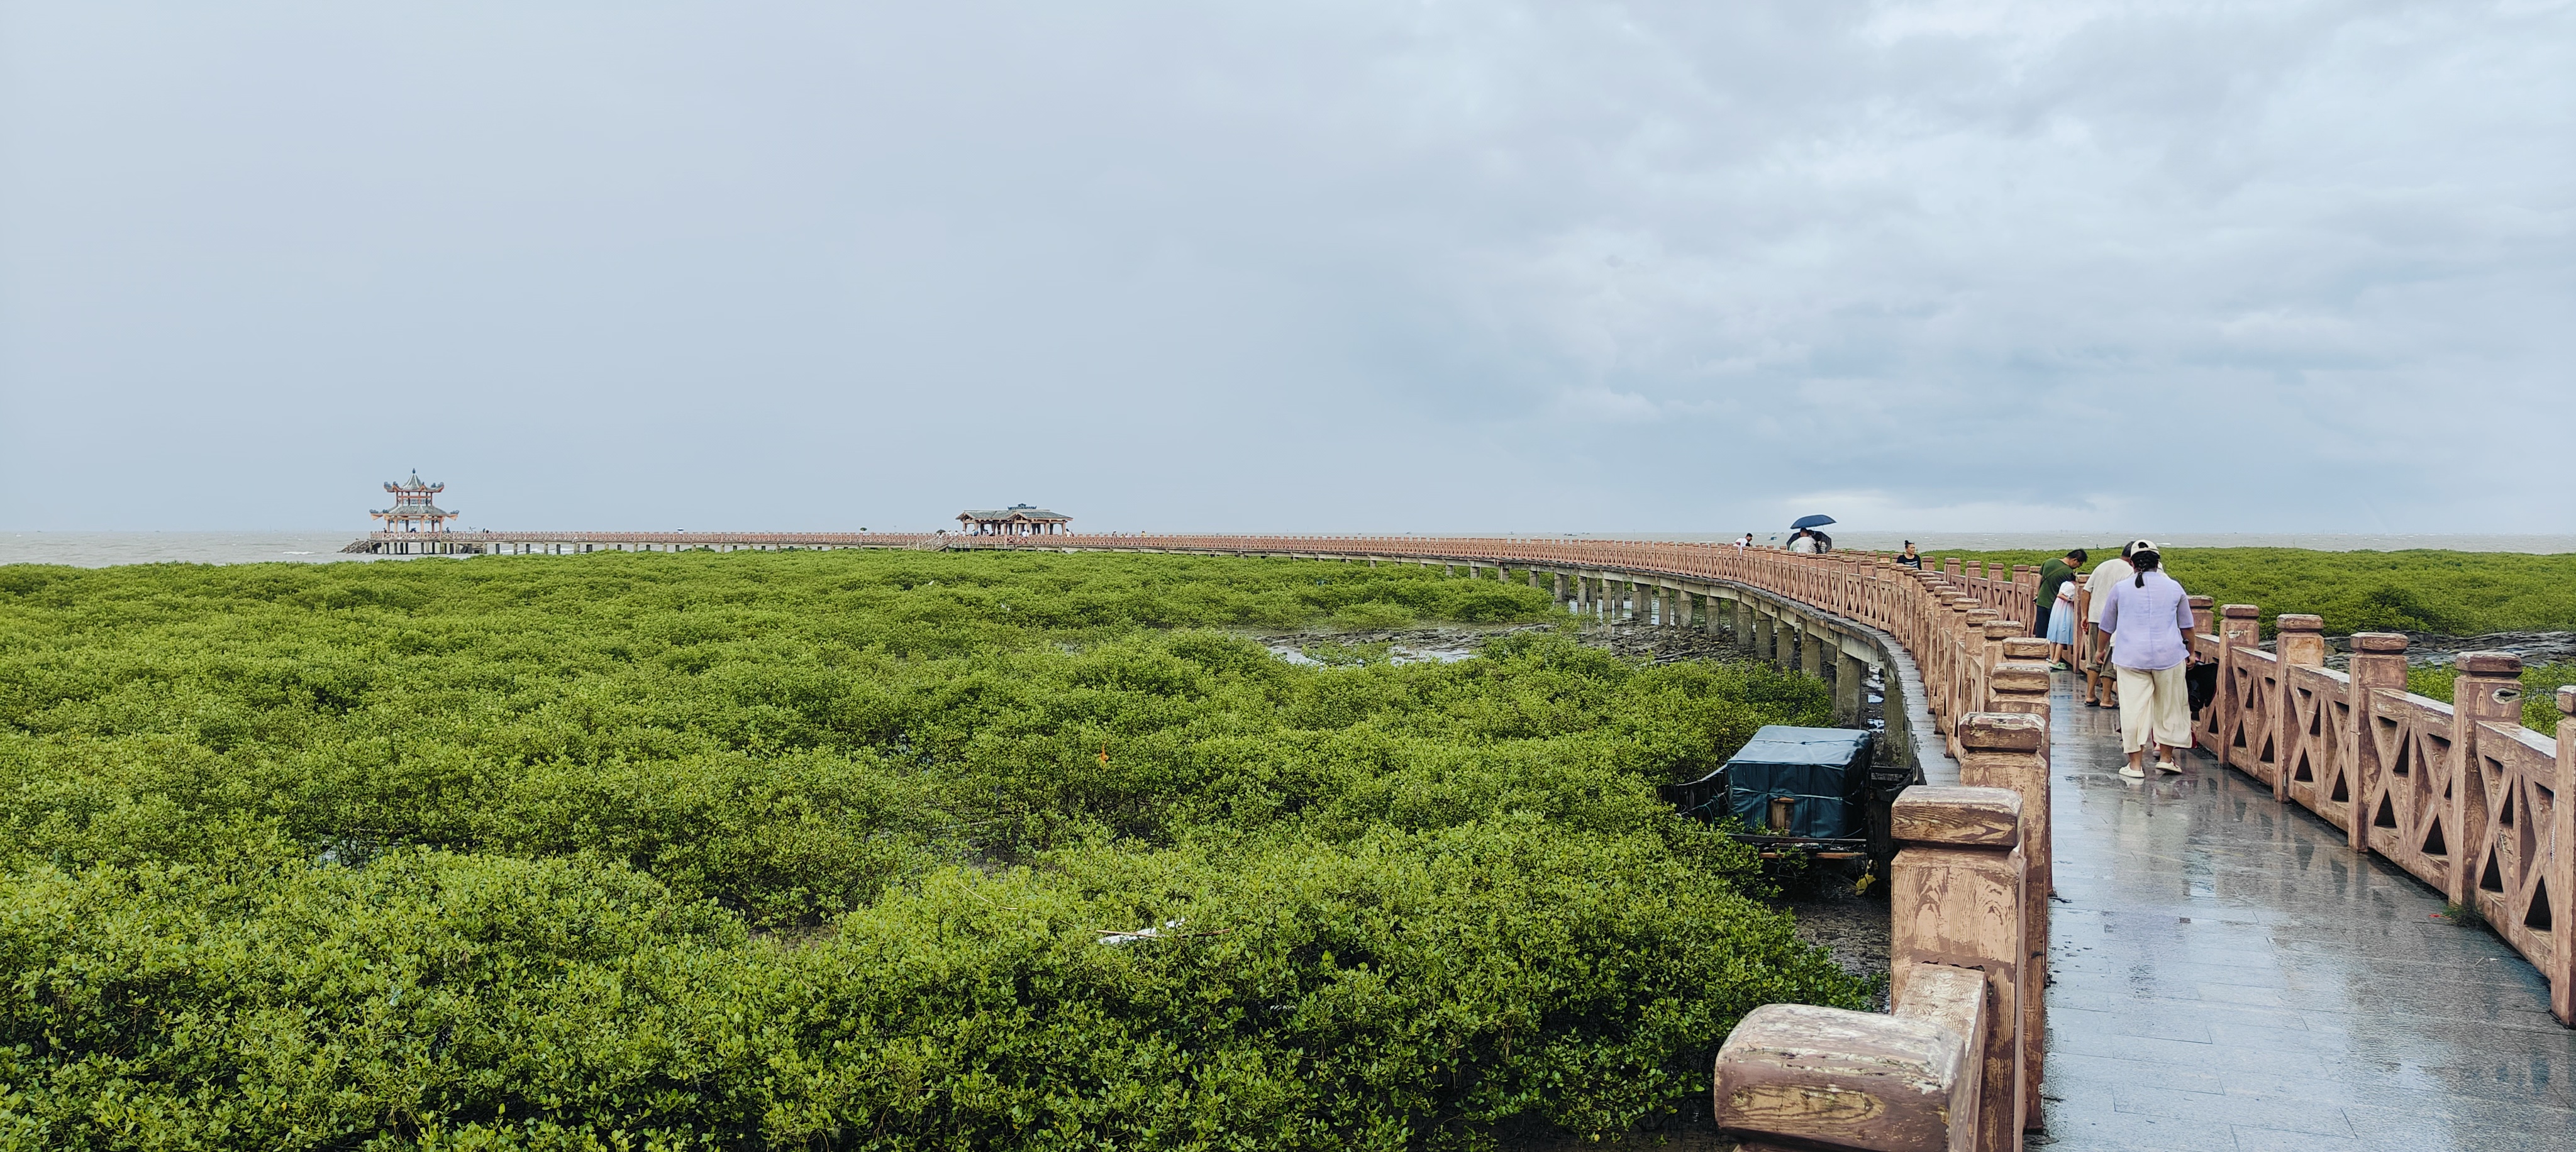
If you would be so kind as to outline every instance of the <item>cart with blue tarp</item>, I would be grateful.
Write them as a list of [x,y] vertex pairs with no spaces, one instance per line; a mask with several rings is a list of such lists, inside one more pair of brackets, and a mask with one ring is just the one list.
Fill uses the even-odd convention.
[[1876,764],[1874,734],[1868,730],[1770,725],[1762,728],[1720,768],[1699,780],[1664,787],[1665,795],[1684,815],[1713,822],[1732,817],[1739,823],[1735,838],[1755,847],[1765,859],[1791,854],[1823,860],[1874,860],[1883,870],[1894,849],[1887,814],[1896,792],[1921,780],[1914,769]]

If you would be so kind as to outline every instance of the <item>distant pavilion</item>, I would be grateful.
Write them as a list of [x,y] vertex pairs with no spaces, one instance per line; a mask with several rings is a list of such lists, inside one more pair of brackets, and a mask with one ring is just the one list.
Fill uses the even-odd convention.
[[444,488],[443,483],[423,483],[415,470],[406,483],[385,482],[382,488],[396,496],[393,508],[371,511],[371,517],[384,521],[382,531],[421,532],[443,532],[447,530],[447,522],[457,517],[458,513],[441,509],[432,504],[432,498]]
[[971,535],[1051,535],[1064,533],[1071,517],[1025,504],[1016,504],[1002,510],[970,510],[961,512],[958,516],[962,531]]

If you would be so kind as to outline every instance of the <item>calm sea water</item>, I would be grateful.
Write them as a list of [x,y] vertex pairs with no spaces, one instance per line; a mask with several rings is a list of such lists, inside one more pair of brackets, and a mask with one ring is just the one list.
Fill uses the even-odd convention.
[[[308,563],[381,560],[452,559],[447,557],[380,557],[338,551],[361,534],[357,531],[301,532],[0,532],[0,564],[31,563],[88,567],[165,562],[227,564],[273,562]],[[2158,541],[2172,548],[2274,546],[2336,551],[2424,549],[2545,554],[2576,553],[2576,535],[2516,535],[2176,534]],[[2099,532],[1923,534],[1912,538],[1924,552],[2057,548],[2079,546],[2116,549],[2117,541]],[[1897,534],[1855,531],[1833,534],[1841,547],[1894,550],[1907,538]],[[1588,534],[1593,538],[1721,540],[1724,536],[1672,534]]]

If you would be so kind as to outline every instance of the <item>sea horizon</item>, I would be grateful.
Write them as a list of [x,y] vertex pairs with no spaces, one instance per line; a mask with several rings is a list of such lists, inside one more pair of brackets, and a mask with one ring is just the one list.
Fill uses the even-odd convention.
[[[344,553],[339,548],[364,536],[364,530],[195,531],[26,531],[0,532],[0,565],[33,564],[97,567],[155,563],[334,563],[438,558]],[[2439,550],[2550,555],[2576,553],[2576,534],[2352,533],[2177,533],[2154,536],[2170,549],[2280,547],[2327,551]],[[1872,530],[1833,532],[1838,546],[1848,549],[1895,550],[1910,538],[1926,553],[2117,547],[2118,534],[2095,531],[1925,532],[1910,534]],[[1486,530],[1441,532],[1369,532],[1362,535],[1464,536],[1718,542],[1736,538],[1741,533],[1583,533]],[[1146,535],[1194,533],[1261,534],[1239,530],[1193,529],[1117,531]],[[1777,543],[1785,534],[1756,534],[1757,542]],[[761,531],[843,531],[847,529],[804,528]]]

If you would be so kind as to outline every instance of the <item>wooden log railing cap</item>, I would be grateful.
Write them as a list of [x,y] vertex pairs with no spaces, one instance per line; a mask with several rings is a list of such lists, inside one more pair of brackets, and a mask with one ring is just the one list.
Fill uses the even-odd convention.
[[[2050,687],[2050,668],[2048,664],[2037,660],[2008,658],[1996,665],[1990,676],[1990,683],[1997,693],[2046,693]],[[2007,657],[2012,655],[2010,642],[2005,648]]]
[[2005,660],[2012,661],[2047,660],[2051,654],[2052,644],[2043,637],[2015,636],[2004,639],[2002,653]]
[[1714,1119],[1727,1132],[1826,1147],[1884,1152],[1949,1152],[1973,1147],[1982,1066],[1973,1043],[1986,1031],[1983,975],[1966,969],[1924,964],[1910,985],[1907,1001],[1889,1016],[1802,1005],[1770,1004],[1749,1012],[1724,1042],[1716,1058],[1713,1097]]
[[2045,726],[2040,717],[2022,714],[1977,713],[1964,718],[1959,729],[1962,746],[1975,750],[2010,751],[2034,751],[2045,746],[2047,735]]
[[2480,651],[2460,654],[2455,660],[2454,666],[2457,671],[2467,673],[2510,675],[2519,675],[2523,667],[2522,657],[2514,653],[2498,651]]
[[2283,632],[2320,632],[2324,629],[2322,617],[2314,614],[2291,614],[2285,613],[2276,618],[2276,630]]
[[2366,632],[2353,634],[2350,638],[2352,651],[2362,653],[2385,654],[2397,654],[2405,652],[2408,646],[2408,637],[2401,633]]
[[2018,845],[2022,802],[2019,794],[2009,789],[1985,787],[1915,786],[1900,793],[1891,806],[1891,833],[1899,843],[2002,848]]
[[2223,607],[2220,611],[2224,617],[2235,619],[2242,619],[2259,617],[2259,609],[2257,605],[2241,604],[2230,604]]

